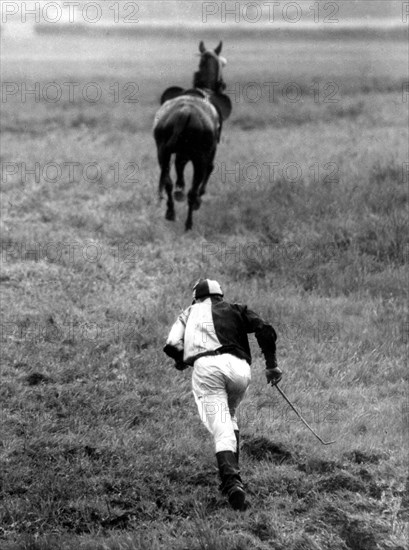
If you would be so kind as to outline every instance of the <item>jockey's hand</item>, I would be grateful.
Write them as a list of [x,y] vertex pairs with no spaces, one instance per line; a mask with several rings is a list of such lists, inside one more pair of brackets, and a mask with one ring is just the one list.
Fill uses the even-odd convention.
[[174,366],[177,370],[182,371],[188,368],[190,366],[182,361],[176,361],[174,365]]
[[267,381],[267,383],[272,385],[273,386],[279,383],[282,377],[283,373],[280,368],[276,366],[275,368],[269,369],[268,368],[265,370]]

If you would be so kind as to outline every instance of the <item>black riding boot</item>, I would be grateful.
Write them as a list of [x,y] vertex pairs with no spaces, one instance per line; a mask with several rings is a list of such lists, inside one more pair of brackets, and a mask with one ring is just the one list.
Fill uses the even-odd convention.
[[233,509],[238,510],[245,510],[246,506],[245,501],[245,492],[244,492],[238,464],[235,454],[231,451],[221,451],[216,454],[221,482],[221,487],[222,494],[227,495],[229,502]]
[[235,435],[236,439],[236,453],[234,453],[236,457],[237,463],[239,464],[240,451],[239,450],[240,438],[240,434],[239,430],[234,430]]

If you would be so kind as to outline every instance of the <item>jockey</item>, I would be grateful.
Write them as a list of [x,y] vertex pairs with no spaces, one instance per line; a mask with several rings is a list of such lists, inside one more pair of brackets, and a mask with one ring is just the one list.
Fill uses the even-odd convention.
[[266,373],[267,382],[275,385],[281,380],[282,372],[277,366],[276,355],[276,333],[273,327],[244,305],[232,304],[223,300],[223,293],[217,280],[201,279],[193,286],[193,304],[180,314],[170,331],[163,351],[175,361],[175,366],[179,371],[193,366],[192,383],[193,393],[199,412],[200,418],[213,437],[221,482],[222,494],[226,495],[232,507],[238,510],[245,510],[247,506],[238,462],[239,456],[239,431],[236,415],[237,408],[244,397],[251,378],[250,368],[251,354],[247,333],[254,333],[266,360]]

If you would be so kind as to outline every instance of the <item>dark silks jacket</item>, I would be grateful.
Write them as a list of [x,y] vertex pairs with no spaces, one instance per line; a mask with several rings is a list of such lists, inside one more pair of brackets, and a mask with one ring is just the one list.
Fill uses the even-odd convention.
[[247,333],[254,333],[266,360],[266,368],[274,368],[276,364],[276,342],[277,336],[273,327],[267,323],[258,315],[244,305],[227,303],[221,297],[209,297],[203,301],[195,303],[181,313],[171,329],[164,348],[164,352],[176,361],[185,363],[192,366],[198,357],[229,353],[251,364],[251,354]]

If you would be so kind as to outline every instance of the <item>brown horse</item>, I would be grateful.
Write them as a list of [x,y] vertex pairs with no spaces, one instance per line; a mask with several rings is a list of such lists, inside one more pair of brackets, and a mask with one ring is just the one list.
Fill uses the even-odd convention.
[[174,198],[179,201],[183,201],[185,197],[184,168],[190,160],[193,165],[193,177],[192,186],[188,194],[188,214],[185,225],[186,230],[192,229],[192,212],[200,207],[201,197],[205,192],[207,183],[214,166],[214,159],[221,132],[223,120],[227,119],[232,110],[230,98],[222,92],[226,86],[222,77],[222,67],[225,61],[221,56],[222,41],[214,51],[207,50],[201,41],[199,45],[200,57],[199,69],[194,75],[193,84],[194,88],[187,90],[177,87],[168,88],[161,96],[161,107],[155,116],[154,135],[158,152],[158,159],[161,170],[159,185],[159,198],[163,199],[163,189],[168,193],[166,219],[175,220],[175,213],[173,195],[173,185],[170,175],[170,165],[171,157],[174,153],[177,178]]

